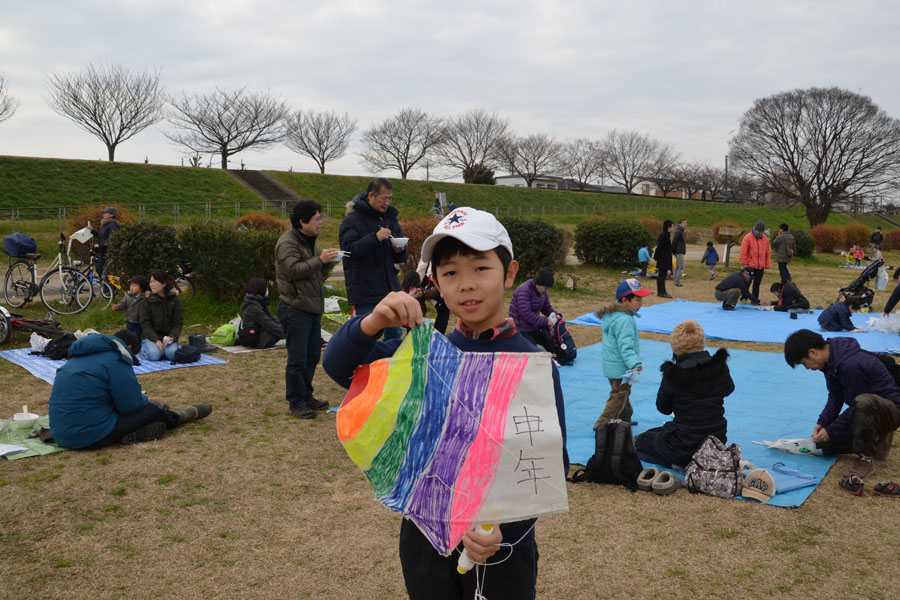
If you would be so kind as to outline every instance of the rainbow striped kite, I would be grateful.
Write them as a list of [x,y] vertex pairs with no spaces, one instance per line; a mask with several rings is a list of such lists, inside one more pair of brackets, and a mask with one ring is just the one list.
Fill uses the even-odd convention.
[[365,472],[379,502],[411,519],[442,555],[449,555],[472,524],[512,522],[568,510],[562,458],[562,437],[555,405],[550,354],[542,353],[463,353],[426,323],[413,329],[392,357],[358,367],[347,395],[337,414],[338,435],[350,457]]

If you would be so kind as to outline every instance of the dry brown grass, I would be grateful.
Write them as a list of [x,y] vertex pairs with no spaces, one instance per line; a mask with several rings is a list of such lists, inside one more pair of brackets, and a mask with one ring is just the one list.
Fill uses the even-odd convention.
[[[283,350],[224,357],[227,365],[169,371],[139,378],[150,396],[174,405],[208,399],[216,408],[208,419],[173,431],[162,441],[95,452],[66,452],[42,458],[0,462],[3,507],[0,511],[0,598],[91,599],[184,598],[405,598],[397,553],[398,518],[373,501],[371,489],[336,440],[333,413],[309,423],[288,417],[283,396]],[[898,502],[871,496],[852,498],[835,485],[847,459],[843,457],[802,508],[788,509],[679,493],[668,497],[591,484],[569,485],[571,512],[540,521],[537,534],[541,555],[538,594],[544,598],[781,598],[898,597]],[[51,387],[0,360],[0,414],[7,415],[25,402],[44,415]],[[609,297],[619,274],[580,267],[579,292],[555,292],[553,303],[571,319]],[[859,273],[821,263],[794,264],[795,279],[814,304],[826,304]],[[713,286],[697,260],[689,262],[685,288],[670,288],[672,294],[695,300],[711,300]],[[320,371],[317,375],[317,395],[337,405],[344,393]],[[867,487],[884,478],[900,479],[900,459],[895,452],[867,482]],[[571,327],[581,347],[600,341],[600,328]],[[778,352],[779,346],[713,341],[713,345]],[[876,304],[881,307],[886,297],[881,291]],[[778,275],[767,274],[764,286]]]

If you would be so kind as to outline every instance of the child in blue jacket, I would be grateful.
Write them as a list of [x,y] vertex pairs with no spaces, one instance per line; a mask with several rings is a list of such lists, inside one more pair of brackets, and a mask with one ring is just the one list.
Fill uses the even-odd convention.
[[714,280],[716,278],[717,274],[715,267],[719,259],[719,257],[712,241],[708,241],[706,244],[706,248],[700,262],[706,265],[707,270],[710,275],[710,280]]
[[651,257],[647,243],[643,243],[638,253],[638,261],[640,268],[640,277],[647,277],[647,270]]
[[602,320],[602,345],[603,373],[610,380],[611,391],[603,411],[593,426],[595,430],[604,422],[614,419],[619,419],[630,423],[633,410],[630,401],[631,381],[636,378],[636,372],[642,370],[638,330],[634,318],[641,307],[644,298],[653,292],[642,287],[637,279],[631,278],[625,280],[618,285],[616,291],[616,302],[601,305],[594,314]]
[[857,329],[850,319],[852,313],[859,309],[860,303],[858,299],[853,297],[847,297],[844,301],[833,304],[827,308],[819,315],[818,320],[820,327],[823,331],[853,331]]
[[[467,352],[533,352],[538,349],[517,332],[514,320],[505,317],[504,291],[512,287],[518,267],[507,231],[492,214],[462,206],[443,219],[422,245],[422,261],[431,262],[433,280],[449,310],[459,318],[456,329],[445,337],[460,349]],[[391,292],[377,304],[370,314],[349,320],[334,334],[327,347],[323,363],[324,370],[341,386],[349,388],[356,367],[392,355],[401,343],[400,339],[378,340],[379,333],[386,327],[414,327],[423,322],[420,304],[414,297],[401,292]],[[462,544],[474,564],[484,563],[497,552],[501,541],[511,545],[511,554],[501,553],[492,563],[483,580],[482,597],[494,599],[535,598],[538,553],[534,537],[534,519],[502,524],[486,536],[472,529],[462,537]],[[457,572],[458,554],[442,557],[409,518],[401,521],[399,552],[407,592],[412,600],[473,598],[478,581],[476,568],[462,574]],[[565,448],[565,413],[558,372],[554,364],[552,372],[556,406],[563,438],[563,464],[546,468],[563,468],[567,473],[569,464]]]

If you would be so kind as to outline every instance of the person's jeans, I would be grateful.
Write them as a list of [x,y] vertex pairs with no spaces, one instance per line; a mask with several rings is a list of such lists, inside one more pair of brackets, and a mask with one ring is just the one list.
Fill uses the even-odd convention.
[[791,280],[791,276],[788,267],[788,263],[779,262],[778,265],[782,283]]
[[[383,330],[383,339],[386,340],[395,338],[399,338],[403,336],[403,328],[399,327],[388,327]],[[355,316],[362,316],[370,314],[374,311],[376,304],[365,304],[363,305],[354,305]]]
[[658,296],[662,296],[666,294],[666,287],[665,283],[669,270],[669,268],[659,262],[657,262],[658,273],[657,278],[657,292]]
[[685,268],[685,254],[675,254],[676,263],[674,271],[674,281],[676,285],[680,285],[682,276]]
[[285,371],[286,396],[290,410],[299,410],[306,407],[308,402],[313,400],[313,378],[321,356],[321,315],[307,312],[292,307],[280,301],[277,310],[285,335],[288,356]]
[[142,349],[141,353],[143,358],[150,361],[158,361],[164,358],[170,361],[174,360],[175,353],[180,346],[177,341],[165,347],[164,351],[161,351],[155,342],[145,338],[141,341]]
[[759,294],[760,286],[765,270],[763,269],[753,269],[751,293],[759,299]]

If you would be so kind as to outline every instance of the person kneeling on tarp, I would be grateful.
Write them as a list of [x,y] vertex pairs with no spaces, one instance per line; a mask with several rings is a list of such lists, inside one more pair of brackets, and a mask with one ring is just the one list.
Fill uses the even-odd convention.
[[[855,453],[857,457],[840,482],[840,487],[854,494],[862,495],[862,480],[874,471],[873,459],[885,460],[890,452],[894,432],[900,425],[900,387],[892,374],[880,358],[861,349],[856,339],[847,337],[833,337],[826,341],[820,334],[804,328],[791,334],[784,343],[785,361],[793,368],[800,363],[807,369],[822,371],[825,377],[828,394],[827,402],[814,427],[812,439],[824,455]],[[848,408],[840,412],[846,403]]]
[[674,414],[674,419],[660,427],[651,429],[635,437],[635,446],[640,459],[666,467],[683,468],[689,463],[695,451],[707,436],[714,435],[723,443],[727,443],[727,422],[724,415],[724,398],[734,391],[735,387],[727,364],[728,353],[723,347],[711,356],[705,349],[705,333],[698,322],[687,320],[678,324],[673,330],[670,343],[674,354],[674,360],[665,362],[660,368],[663,374],[656,402],[658,411],[664,415]]
[[767,303],[761,300],[749,290],[748,285],[754,273],[753,269],[746,267],[740,271],[733,273],[721,281],[715,288],[715,299],[723,302],[722,306],[723,310],[735,310],[735,306],[740,299],[746,299],[755,305],[766,305]]
[[770,290],[776,297],[774,304],[774,311],[788,311],[792,309],[810,309],[810,304],[807,298],[803,296],[798,287],[789,279],[784,282],[775,282],[771,285]]
[[140,340],[132,333],[123,329],[113,336],[95,334],[86,336],[74,342],[69,349],[70,358],[66,364],[58,369],[49,402],[49,415],[51,435],[58,446],[70,449],[98,449],[117,443],[125,445],[161,439],[166,431],[189,421],[205,418],[212,410],[209,404],[199,403],[173,411],[166,406],[151,401],[143,394],[132,367],[140,364],[135,356],[141,349]]

